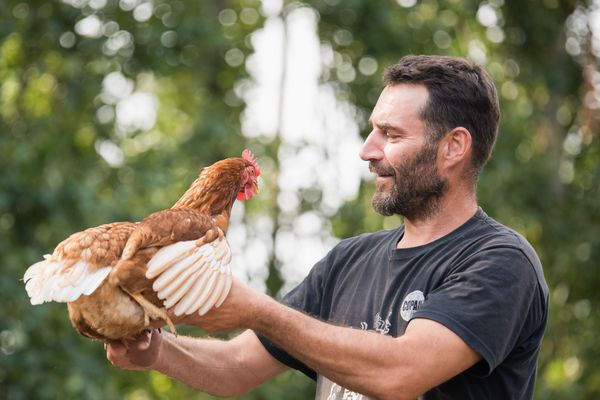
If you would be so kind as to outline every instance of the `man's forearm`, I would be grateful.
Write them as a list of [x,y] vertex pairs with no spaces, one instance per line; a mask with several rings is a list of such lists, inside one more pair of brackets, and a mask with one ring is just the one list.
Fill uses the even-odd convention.
[[[476,363],[481,357],[457,335],[440,323],[425,319],[412,320],[403,335],[397,338],[347,327],[340,327],[321,321],[281,304],[264,294],[258,293],[234,281],[234,285],[227,299],[219,309],[210,312],[202,317],[194,316],[186,319],[187,323],[199,326],[210,332],[234,331],[241,328],[248,328],[264,335],[287,352],[333,382],[360,393],[380,399],[414,399],[431,388],[447,380]],[[253,372],[263,374],[256,382],[261,382],[283,371],[285,367],[268,354],[255,335],[248,331],[239,336],[248,340],[239,347],[253,347]],[[197,354],[202,354],[204,350],[200,349]],[[221,367],[232,368],[227,364]]]
[[[261,333],[292,355],[331,380],[343,386],[369,396],[384,398],[390,393],[398,393],[397,383],[410,378],[404,374],[411,369],[405,367],[412,354],[410,347],[400,355],[398,339],[387,336],[346,327],[341,327],[323,322],[271,300],[264,299],[254,313],[255,317],[251,323],[251,328]],[[390,380],[390,374],[396,379]]]
[[244,364],[243,357],[244,348],[240,349],[235,340],[227,342],[214,339],[201,339],[174,335],[166,332],[163,336],[163,343],[156,364],[152,366],[155,370],[185,383],[190,386],[212,395],[224,397],[239,395],[244,393],[256,385],[259,378],[255,376],[253,371]]

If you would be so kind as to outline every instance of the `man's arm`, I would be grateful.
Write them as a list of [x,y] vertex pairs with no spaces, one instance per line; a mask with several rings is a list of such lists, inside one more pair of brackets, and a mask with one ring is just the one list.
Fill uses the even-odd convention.
[[155,330],[150,333],[143,335],[135,341],[123,342],[112,342],[107,344],[107,357],[118,368],[141,370],[153,369],[209,394],[222,397],[239,396],[287,369],[284,365],[275,359],[266,351],[252,331],[247,331],[227,342],[215,339],[201,339],[174,335],[170,333],[159,333]]
[[396,338],[375,333],[325,323],[281,304],[265,295],[257,293],[236,282],[226,301],[219,309],[213,310],[203,317],[187,317],[185,322],[213,331],[235,330],[242,326],[260,333],[320,374],[349,389],[380,399],[414,399],[431,388],[447,380],[480,361],[480,356],[452,331],[437,322],[425,319],[415,319],[410,322],[404,335]]

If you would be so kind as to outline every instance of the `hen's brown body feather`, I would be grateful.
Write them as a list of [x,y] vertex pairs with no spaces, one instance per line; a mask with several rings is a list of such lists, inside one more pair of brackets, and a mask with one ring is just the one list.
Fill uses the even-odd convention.
[[[91,293],[79,296],[75,301],[67,301],[70,318],[75,329],[84,336],[102,340],[111,339],[134,338],[154,320],[166,318],[166,312],[158,314],[151,308],[163,309],[163,303],[151,286],[155,280],[146,278],[147,264],[160,248],[178,242],[203,238],[199,243],[206,243],[214,240],[226,230],[232,206],[238,194],[248,183],[247,169],[257,173],[250,182],[256,189],[256,177],[259,173],[258,167],[253,159],[232,158],[220,161],[205,169],[173,208],[154,213],[138,223],[130,222],[118,222],[87,229],[72,235],[58,245],[53,254],[47,261],[54,264],[59,269],[48,274],[60,275],[63,283],[80,282],[82,274],[90,274],[111,267],[107,277]],[[40,284],[52,277],[51,275],[43,278],[27,291],[41,296],[34,304],[50,300],[51,296],[39,289]],[[34,276],[42,274],[43,270],[39,273],[34,271],[26,280]]]
[[[69,314],[74,327],[82,335],[98,339],[132,338],[146,328],[148,323],[143,308],[128,294],[140,294],[158,308],[162,308],[162,303],[152,288],[153,281],[145,277],[147,263],[159,248],[180,241],[202,238],[210,230],[216,228],[216,223],[211,217],[198,211],[189,209],[170,209],[153,213],[138,224],[128,222],[116,223],[100,236],[96,232],[101,227],[89,229],[78,234],[74,239],[78,246],[74,246],[70,239],[64,242],[65,247],[73,248],[71,255],[77,257],[77,249],[82,253],[88,251],[100,264],[114,266],[108,277],[98,289],[88,296],[82,296],[75,301],[68,303]],[[132,257],[121,261],[121,255],[125,249]],[[103,253],[109,242],[105,257],[98,257],[97,252]],[[82,247],[81,243],[90,243],[89,247]],[[108,240],[97,240],[99,236]]]

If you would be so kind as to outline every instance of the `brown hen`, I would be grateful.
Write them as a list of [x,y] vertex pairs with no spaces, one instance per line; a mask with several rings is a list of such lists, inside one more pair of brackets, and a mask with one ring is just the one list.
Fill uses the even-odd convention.
[[241,158],[228,158],[203,169],[200,175],[172,208],[154,213],[140,222],[117,222],[90,228],[72,235],[57,246],[52,255],[29,267],[24,276],[27,292],[33,305],[50,301],[67,302],[70,318],[75,329],[84,336],[101,340],[133,338],[156,321],[166,323],[175,330],[165,310],[173,307],[176,315],[198,313],[203,314],[213,307],[217,307],[225,300],[231,285],[231,273],[229,267],[231,252],[224,237],[234,200],[248,200],[258,191],[257,180],[260,170],[252,154],[245,149]]

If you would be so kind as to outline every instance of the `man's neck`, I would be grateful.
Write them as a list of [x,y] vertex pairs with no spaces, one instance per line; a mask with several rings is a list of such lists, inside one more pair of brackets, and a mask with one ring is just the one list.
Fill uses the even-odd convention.
[[474,194],[469,196],[461,195],[453,196],[449,194],[442,199],[442,202],[434,214],[425,219],[412,221],[405,218],[404,221],[405,228],[403,236],[398,243],[397,248],[409,248],[424,245],[434,241],[448,234],[458,228],[476,214],[478,207],[477,202]]

